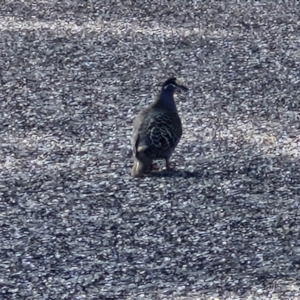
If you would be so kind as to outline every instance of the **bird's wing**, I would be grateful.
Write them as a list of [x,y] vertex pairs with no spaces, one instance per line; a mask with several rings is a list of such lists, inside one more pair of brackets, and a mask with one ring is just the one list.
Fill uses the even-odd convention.
[[136,151],[139,152],[143,151],[147,156],[154,159],[154,158],[162,156],[163,153],[175,148],[180,139],[182,132],[181,122],[179,117],[177,113],[172,113],[161,112],[154,114],[147,118],[147,116],[140,124],[135,141],[136,141]]

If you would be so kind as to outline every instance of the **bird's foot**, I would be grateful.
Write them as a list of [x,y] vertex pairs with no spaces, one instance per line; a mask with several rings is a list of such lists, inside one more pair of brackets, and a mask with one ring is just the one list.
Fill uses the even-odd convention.
[[175,163],[170,163],[169,160],[166,159],[166,169],[169,171],[173,170],[175,167]]

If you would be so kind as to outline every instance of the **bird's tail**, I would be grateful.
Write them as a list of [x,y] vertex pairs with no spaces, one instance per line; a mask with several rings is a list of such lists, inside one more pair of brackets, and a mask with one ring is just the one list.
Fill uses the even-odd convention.
[[131,174],[133,177],[137,177],[141,176],[144,172],[145,168],[145,164],[141,161],[135,158],[134,161],[134,163],[132,169]]

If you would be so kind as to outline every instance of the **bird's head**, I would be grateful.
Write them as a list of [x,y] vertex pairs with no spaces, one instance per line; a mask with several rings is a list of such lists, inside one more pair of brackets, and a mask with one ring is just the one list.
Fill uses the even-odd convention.
[[162,90],[168,90],[173,92],[177,90],[181,90],[186,91],[188,90],[188,88],[182,85],[175,77],[172,77],[170,78],[164,82],[163,87],[162,85]]

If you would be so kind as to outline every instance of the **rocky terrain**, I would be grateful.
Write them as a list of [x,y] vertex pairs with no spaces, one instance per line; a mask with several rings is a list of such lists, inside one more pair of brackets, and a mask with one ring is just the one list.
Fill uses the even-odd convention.
[[[0,257],[0,299],[74,299],[173,299],[177,300],[220,299],[300,299],[300,163],[299,158],[300,30],[299,1],[228,1],[106,0],[18,1],[6,0],[0,7]],[[177,166],[173,172],[157,172],[136,180],[130,177],[132,120],[137,113],[158,95],[161,83],[170,76],[180,77],[189,89],[189,93],[177,95],[177,105],[183,121],[184,134],[171,161]]]

